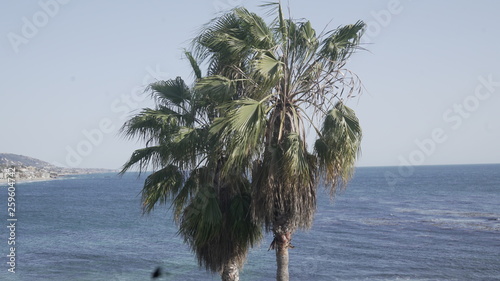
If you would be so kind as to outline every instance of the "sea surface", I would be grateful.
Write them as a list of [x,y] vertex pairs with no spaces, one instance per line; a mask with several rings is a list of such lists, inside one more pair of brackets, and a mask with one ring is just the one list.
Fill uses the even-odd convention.
[[[308,231],[297,231],[292,239],[295,248],[290,250],[290,280],[500,280],[500,165],[459,165],[454,166],[424,166],[411,168],[391,167],[358,168],[347,189],[331,201],[327,192],[320,190],[318,208],[313,228]],[[211,274],[199,268],[193,255],[177,234],[177,230],[167,207],[157,207],[151,215],[142,216],[139,195],[144,178],[132,173],[121,177],[114,174],[98,174],[67,177],[52,181],[16,184],[16,274],[8,272],[9,237],[7,207],[7,186],[0,186],[0,218],[4,225],[0,233],[0,280],[117,280],[151,280],[151,274],[159,265],[166,273],[159,280],[220,280],[220,276]],[[275,280],[275,257],[273,251],[266,251],[272,239],[268,234],[259,246],[251,250],[246,264],[240,275],[241,280]]]

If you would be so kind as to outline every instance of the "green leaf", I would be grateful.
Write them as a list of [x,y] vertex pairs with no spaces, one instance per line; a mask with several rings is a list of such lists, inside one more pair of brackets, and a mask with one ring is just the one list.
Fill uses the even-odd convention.
[[188,87],[184,82],[182,78],[178,77],[175,79],[164,81],[160,81],[150,84],[149,88],[154,91],[154,94],[158,100],[167,104],[172,103],[178,106],[190,100],[191,96],[190,91]]
[[148,176],[145,181],[144,186],[141,193],[142,193],[143,210],[147,213],[151,212],[156,204],[165,204],[169,198],[173,198],[177,194],[179,189],[183,183],[183,178],[182,174],[176,166],[172,165],[169,165],[164,168],[157,171]]
[[337,29],[324,39],[320,53],[320,56],[330,62],[330,65],[334,66],[333,65],[343,61],[347,60],[352,53],[357,49],[364,29],[366,25],[361,21],[359,21],[354,24],[346,25]]
[[359,153],[362,133],[358,118],[355,115],[354,111],[339,101],[332,110],[327,115],[324,122],[320,138],[315,142],[315,150],[318,156],[320,168],[325,174],[325,180],[329,183],[331,194],[334,194],[338,185],[345,187],[346,182],[351,178],[356,159]]
[[198,64],[196,60],[193,56],[191,52],[185,51],[184,53],[188,59],[195,75],[196,79],[200,79],[202,78],[202,74]]
[[255,66],[258,72],[262,75],[267,78],[272,78],[276,76],[277,75],[281,75],[281,68],[283,65],[283,63],[274,57],[272,53],[268,52],[264,52],[266,53],[261,54],[259,58],[255,60]]

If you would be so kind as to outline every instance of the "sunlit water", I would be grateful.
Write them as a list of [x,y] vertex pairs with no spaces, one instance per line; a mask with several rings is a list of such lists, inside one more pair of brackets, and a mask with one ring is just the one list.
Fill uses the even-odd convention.
[[[294,249],[290,250],[290,280],[500,280],[500,165],[474,165],[470,166],[432,166],[415,168],[411,175],[405,170],[402,177],[396,168],[358,168],[355,177],[346,190],[331,203],[326,192],[321,191],[314,227],[309,232],[299,231],[293,237]],[[52,181],[17,184],[16,274],[8,273],[7,189],[5,185],[0,188],[0,217],[5,225],[0,233],[0,280],[149,280],[153,270],[160,265],[167,272],[160,280],[220,280],[219,276],[213,275],[198,267],[194,257],[177,233],[167,208],[157,208],[150,216],[141,216],[139,193],[144,179],[137,179],[137,174],[128,174],[121,178],[111,173],[70,177]],[[241,276],[241,280],[275,280],[275,266],[274,253],[267,250],[272,237],[267,236],[258,247],[251,251]],[[387,179],[385,175],[390,172],[398,177]]]

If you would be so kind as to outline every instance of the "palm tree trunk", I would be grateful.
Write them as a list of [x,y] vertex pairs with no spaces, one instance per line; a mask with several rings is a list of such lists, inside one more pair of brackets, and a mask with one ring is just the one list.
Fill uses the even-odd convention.
[[277,276],[276,280],[279,281],[288,281],[289,279],[288,263],[289,263],[288,247],[287,247],[282,244],[278,244],[276,249],[277,271]]
[[289,256],[288,249],[290,245],[290,238],[291,234],[287,233],[286,235],[280,234],[282,235],[276,234],[275,235],[276,261],[277,261],[277,274],[276,281],[289,281],[289,269],[288,271],[289,263]]
[[238,267],[234,261],[230,260],[229,260],[225,266],[224,264],[224,268],[222,273],[221,276],[222,281],[239,281],[239,271]]

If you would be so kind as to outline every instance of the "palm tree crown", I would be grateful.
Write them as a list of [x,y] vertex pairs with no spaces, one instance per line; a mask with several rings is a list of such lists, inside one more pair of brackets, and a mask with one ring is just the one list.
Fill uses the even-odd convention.
[[[155,171],[146,178],[142,192],[143,209],[145,213],[152,211],[157,204],[171,203],[175,220],[179,225],[179,232],[195,253],[200,264],[213,272],[219,272],[223,275],[237,275],[237,269],[242,267],[249,248],[261,238],[260,228],[250,219],[250,183],[242,173],[219,173],[225,162],[223,148],[216,138],[212,138],[209,133],[209,125],[219,114],[217,105],[227,101],[231,96],[214,94],[212,89],[195,89],[188,87],[180,77],[171,80],[152,83],[149,87],[157,104],[155,108],[146,108],[123,125],[122,130],[127,137],[143,139],[147,147],[135,151],[122,169],[122,173],[137,165],[141,171],[151,168]],[[194,70],[197,81],[201,79],[201,72],[192,54],[185,52]],[[226,280],[237,280],[237,278],[222,278]]]
[[[195,41],[195,54],[209,65],[209,76],[200,80],[200,84],[237,97],[219,106],[224,114],[214,120],[209,132],[224,146],[225,160],[221,173],[228,175],[239,169],[251,179],[252,191],[252,213],[255,221],[264,225],[267,231],[272,231],[279,246],[287,248],[292,233],[298,228],[307,229],[311,227],[316,206],[316,188],[323,182],[332,195],[350,179],[361,141],[361,128],[353,110],[345,105],[345,101],[361,90],[358,78],[344,67],[349,57],[358,47],[365,24],[360,21],[351,25],[342,26],[334,30],[317,35],[309,21],[297,21],[285,18],[280,3],[272,3],[276,17],[268,26],[262,18],[242,8],[237,8],[209,23]],[[307,146],[309,130],[316,139],[315,144]]]

